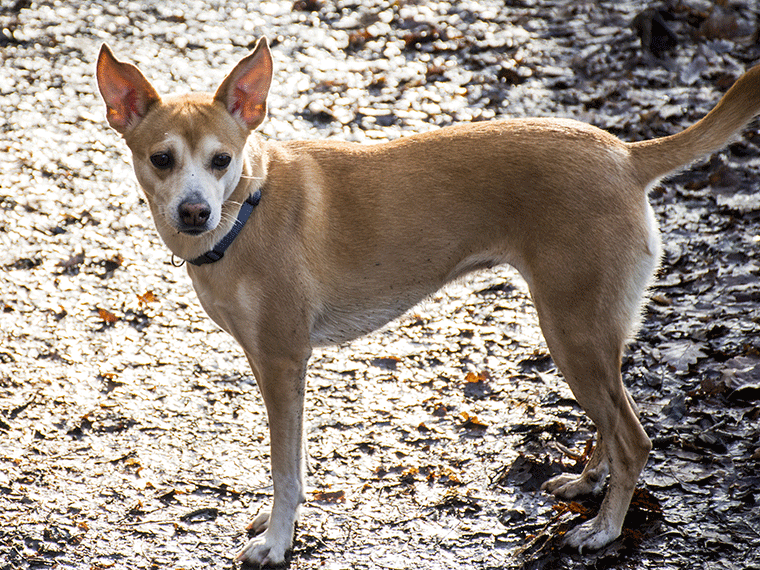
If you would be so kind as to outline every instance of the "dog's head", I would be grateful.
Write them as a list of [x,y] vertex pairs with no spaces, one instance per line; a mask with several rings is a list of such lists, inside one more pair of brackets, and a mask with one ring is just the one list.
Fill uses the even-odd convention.
[[97,79],[99,88],[107,107],[108,123],[123,136],[133,155],[133,164],[137,178],[147,197],[159,231],[165,240],[179,233],[192,236],[199,236],[215,229],[222,219],[222,206],[239,184],[246,156],[245,149],[248,136],[266,118],[266,101],[272,77],[272,58],[266,41],[261,39],[251,54],[239,62],[218,88],[215,94],[197,94],[161,98],[137,67],[117,60],[105,43],[101,49],[97,64]]

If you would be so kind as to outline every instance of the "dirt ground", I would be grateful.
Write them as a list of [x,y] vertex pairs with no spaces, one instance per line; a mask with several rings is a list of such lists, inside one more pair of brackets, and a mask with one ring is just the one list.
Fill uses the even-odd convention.
[[[678,132],[706,113],[744,69],[760,60],[758,5],[752,0],[666,2],[533,0],[431,3],[400,0],[230,2],[43,2],[19,0],[0,3],[0,395],[0,569],[235,568],[234,553],[246,543],[245,523],[272,498],[264,408],[240,348],[203,315],[183,269],[172,266],[134,181],[125,146],[107,126],[93,76],[95,54],[105,40],[120,58],[136,62],[161,91],[212,90],[261,34],[271,39],[277,69],[265,135],[281,139],[330,137],[372,143],[457,122],[528,116],[572,117],[590,122],[630,141]],[[581,470],[594,432],[549,359],[524,282],[508,267],[477,274],[448,287],[398,321],[357,342],[315,352],[309,374],[307,425],[311,488],[288,567],[295,569],[497,569],[760,568],[760,176],[760,130],[754,124],[733,145],[654,188],[651,196],[664,235],[664,260],[640,329],[624,361],[623,373],[654,446],[620,539],[598,553],[582,554],[561,550],[558,537],[599,507],[594,499],[564,504],[539,491],[540,483],[561,470]]]

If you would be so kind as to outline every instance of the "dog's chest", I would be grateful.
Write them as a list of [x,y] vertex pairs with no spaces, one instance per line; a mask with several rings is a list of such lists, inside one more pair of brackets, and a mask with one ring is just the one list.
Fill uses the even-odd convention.
[[406,312],[415,302],[400,302],[383,304],[382,306],[345,308],[325,307],[316,317],[311,327],[310,338],[312,346],[321,346],[332,345],[347,342],[374,331]]

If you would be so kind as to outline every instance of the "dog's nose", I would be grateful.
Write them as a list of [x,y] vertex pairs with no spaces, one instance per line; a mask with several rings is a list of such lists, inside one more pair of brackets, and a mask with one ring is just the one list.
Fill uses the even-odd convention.
[[202,229],[207,223],[211,214],[211,209],[207,202],[202,200],[193,199],[182,202],[179,206],[178,211],[180,220],[186,228],[195,229]]

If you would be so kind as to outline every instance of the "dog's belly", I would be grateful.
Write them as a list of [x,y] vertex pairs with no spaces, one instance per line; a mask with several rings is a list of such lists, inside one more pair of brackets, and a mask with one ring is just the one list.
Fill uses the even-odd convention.
[[[463,259],[452,267],[440,268],[436,277],[417,278],[418,272],[412,271],[404,272],[407,280],[396,280],[392,287],[386,280],[378,279],[374,282],[385,284],[373,292],[368,287],[360,292],[350,286],[340,302],[324,303],[313,321],[310,331],[311,346],[322,346],[338,344],[350,341],[374,331],[402,315],[437,291],[446,284],[472,272],[511,262],[503,252],[491,252],[479,252]],[[393,290],[395,295],[384,295],[379,290]],[[362,269],[364,276],[371,272],[371,265]]]

